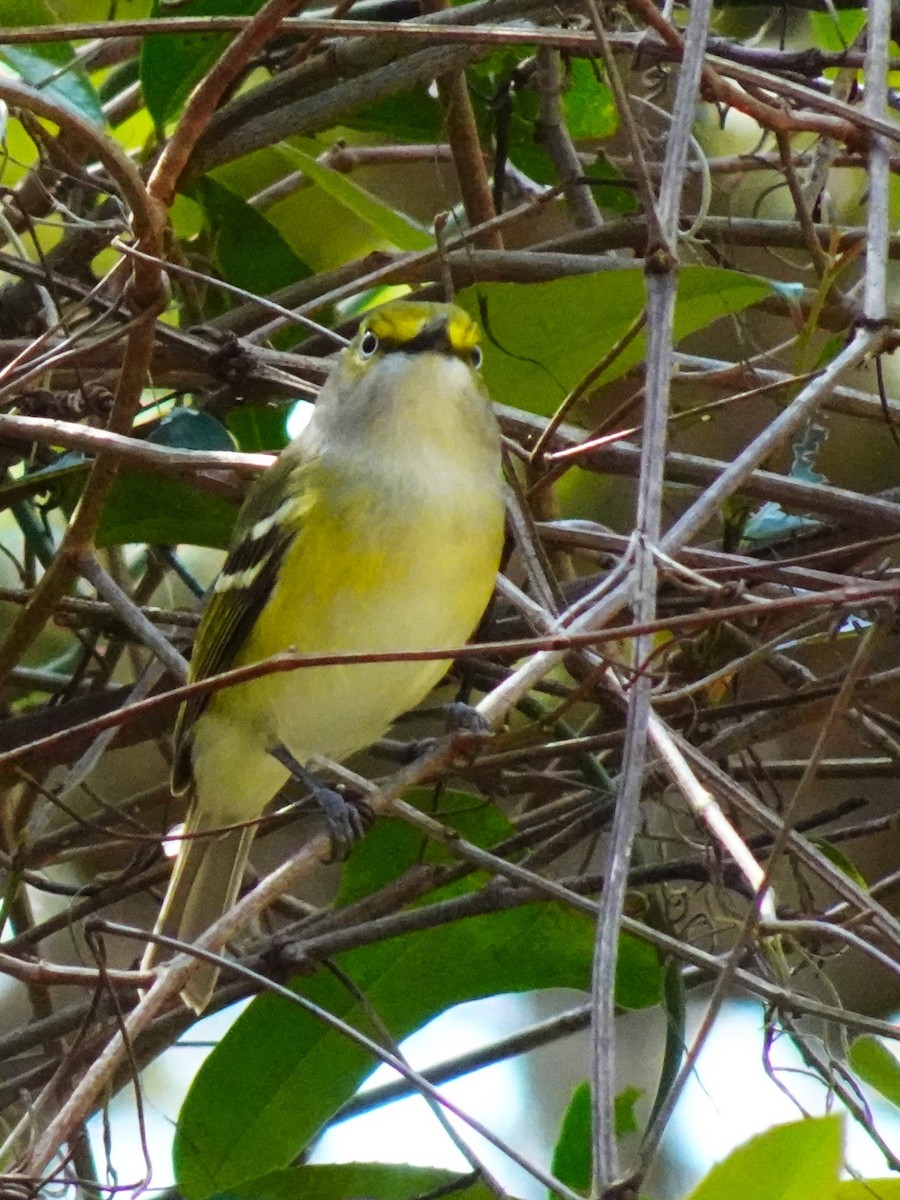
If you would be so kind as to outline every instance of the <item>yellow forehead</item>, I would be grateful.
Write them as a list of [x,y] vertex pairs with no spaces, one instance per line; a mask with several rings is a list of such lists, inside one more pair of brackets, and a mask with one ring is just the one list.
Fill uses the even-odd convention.
[[378,337],[380,342],[400,344],[413,340],[430,322],[441,316],[446,316],[449,335],[453,351],[464,355],[479,343],[479,330],[472,318],[462,309],[455,305],[431,302],[401,300],[386,304],[365,318],[360,329],[360,334],[370,329]]

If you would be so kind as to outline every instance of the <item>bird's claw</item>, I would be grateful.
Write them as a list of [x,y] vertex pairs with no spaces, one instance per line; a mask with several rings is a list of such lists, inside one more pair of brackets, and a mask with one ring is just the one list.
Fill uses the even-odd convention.
[[447,705],[445,711],[445,721],[447,732],[451,734],[469,734],[481,737],[490,734],[491,730],[490,722],[474,707],[461,701],[456,701]]
[[364,797],[356,796],[349,800],[338,791],[319,785],[313,794],[325,817],[330,840],[329,862],[342,862],[347,859],[353,847],[366,833],[374,821],[374,813]]

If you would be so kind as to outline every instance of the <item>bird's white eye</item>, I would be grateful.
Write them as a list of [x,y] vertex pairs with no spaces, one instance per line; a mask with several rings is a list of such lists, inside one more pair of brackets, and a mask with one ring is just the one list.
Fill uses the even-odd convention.
[[475,370],[480,370],[483,362],[483,352],[480,346],[477,345],[471,348],[470,357],[471,364]]
[[379,348],[379,340],[376,334],[372,330],[367,330],[364,334],[360,342],[359,347],[360,356],[365,359],[372,357]]

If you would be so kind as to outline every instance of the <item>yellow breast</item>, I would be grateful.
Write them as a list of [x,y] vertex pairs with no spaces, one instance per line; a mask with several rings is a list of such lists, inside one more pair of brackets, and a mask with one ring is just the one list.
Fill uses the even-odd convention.
[[[469,402],[427,408],[420,401],[437,356],[429,356],[403,374],[414,399],[393,428],[379,430],[377,462],[368,444],[361,454],[324,455],[304,471],[303,521],[287,553],[274,589],[234,664],[252,663],[289,648],[309,653],[414,651],[459,646],[472,634],[489,599],[502,550],[503,502],[496,447],[485,447],[467,423],[485,407],[480,393]],[[436,661],[326,666],[270,675],[215,695],[195,730],[195,774],[200,791],[226,789],[236,811],[260,811],[286,774],[266,753],[267,747],[281,741],[301,763],[314,754],[339,760],[379,738],[398,715],[416,705],[445,673],[448,662]],[[241,751],[223,764],[222,743],[233,736]],[[458,364],[450,364],[456,378],[465,381]]]

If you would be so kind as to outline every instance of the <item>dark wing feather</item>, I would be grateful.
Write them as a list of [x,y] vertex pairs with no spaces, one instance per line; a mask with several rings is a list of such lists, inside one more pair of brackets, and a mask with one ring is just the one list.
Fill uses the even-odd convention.
[[[189,677],[192,682],[210,677],[230,668],[248,637],[265,602],[272,593],[284,558],[298,531],[297,521],[280,519],[267,526],[266,521],[277,513],[294,490],[287,490],[290,472],[297,466],[283,456],[268,472],[241,511],[235,533],[235,540],[201,620],[192,656]],[[183,792],[191,783],[192,772],[190,751],[191,729],[209,703],[211,692],[186,701],[180,709],[174,733],[175,750],[172,769],[172,791]],[[257,537],[252,532],[262,523],[264,527]]]

